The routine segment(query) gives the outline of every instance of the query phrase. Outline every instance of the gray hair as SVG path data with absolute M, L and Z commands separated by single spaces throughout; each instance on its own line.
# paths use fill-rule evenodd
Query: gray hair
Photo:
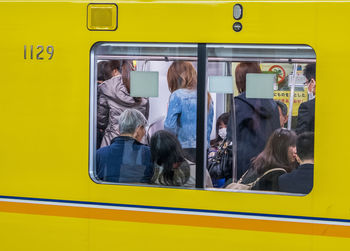
M 144 115 L 139 111 L 135 109 L 127 109 L 120 115 L 119 120 L 119 128 L 120 134 L 133 134 L 136 130 L 138 127 L 147 125 L 147 121 Z

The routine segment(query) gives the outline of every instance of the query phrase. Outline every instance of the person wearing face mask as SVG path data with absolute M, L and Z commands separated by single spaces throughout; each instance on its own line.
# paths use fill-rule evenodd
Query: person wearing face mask
M 227 126 L 229 119 L 229 113 L 222 113 L 218 118 L 216 122 L 216 138 L 210 141 L 210 147 L 208 151 L 208 163 L 212 163 L 210 162 L 214 160 L 215 155 L 216 155 L 219 148 L 223 149 L 227 135 Z M 213 186 L 216 187 L 220 187 L 225 183 L 225 179 L 215 178 L 222 176 L 213 169 L 211 171 Z
M 141 140 L 145 134 L 145 128 L 147 121 L 143 114 L 139 111 L 135 109 L 127 109 L 119 116 L 119 122 L 120 136 L 113 139 L 110 145 L 99 149 L 96 154 L 96 175 L 99 180 L 108 182 L 123 183 L 149 183 L 153 175 L 153 164 L 151 160 L 151 153 L 149 147 L 140 143 Z
M 211 148 L 217 149 L 220 144 L 226 139 L 227 131 L 227 126 L 229 118 L 229 113 L 222 113 L 218 118 L 216 124 L 216 138 L 210 141 L 210 144 Z
M 304 132 L 314 132 L 315 109 L 315 98 L 313 98 L 315 95 L 316 81 L 316 77 L 315 73 L 316 69 L 316 65 L 314 64 L 309 64 L 305 67 L 304 72 L 304 76 L 305 76 L 307 80 L 305 83 L 306 87 L 307 85 L 309 95 L 312 99 L 308 101 L 301 104 L 299 108 L 298 113 L 297 126 L 295 130 L 298 135 Z

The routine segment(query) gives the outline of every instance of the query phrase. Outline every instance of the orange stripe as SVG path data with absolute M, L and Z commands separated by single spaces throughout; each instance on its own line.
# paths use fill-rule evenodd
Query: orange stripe
M 94 208 L 89 208 L 51 205 L 33 204 L 10 202 L 0 202 L 1 211 L 5 212 L 55 216 L 96 219 L 122 221 L 137 222 L 159 224 L 165 224 L 191 226 L 219 228 L 256 231 L 301 234 L 340 237 L 350 238 L 350 226 L 329 225 L 309 223 L 292 222 L 288 222 L 268 220 L 246 219 L 213 216 L 193 215 L 189 215 L 165 213 L 134 211 Z

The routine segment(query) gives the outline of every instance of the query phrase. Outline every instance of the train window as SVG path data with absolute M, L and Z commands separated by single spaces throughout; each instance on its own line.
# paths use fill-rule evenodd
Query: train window
M 219 90 L 210 88 L 212 97 L 216 100 L 214 128 L 215 134 L 208 155 L 208 169 L 216 189 L 227 189 L 234 191 L 258 190 L 270 193 L 308 194 L 313 187 L 314 119 L 315 100 L 312 98 L 315 93 L 315 68 L 316 56 L 314 51 L 311 47 L 302 45 L 254 45 L 232 44 L 207 45 L 208 65 L 221 64 L 225 70 L 212 75 L 232 78 L 234 93 L 230 94 L 223 85 L 216 84 L 217 88 L 222 89 L 223 95 Z M 213 78 L 209 74 L 209 81 Z M 220 103 L 220 99 L 226 101 Z
M 258 190 L 266 192 L 284 192 L 298 194 L 306 194 L 311 191 L 313 184 L 313 161 L 314 101 L 316 77 L 315 72 L 316 55 L 311 47 L 302 45 L 202 44 L 113 43 L 96 43 L 91 50 L 90 135 L 90 176 L 97 183 L 142 185 L 168 187 L 194 187 L 226 191 Z M 197 161 L 203 152 L 204 164 Z M 204 83 L 208 81 L 208 92 Z M 203 128 L 202 132 L 196 131 L 199 127 Z M 202 52 L 203 45 L 206 53 Z
M 165 186 L 172 187 L 195 187 L 196 181 L 195 175 L 196 169 L 196 116 L 197 94 L 197 44 L 169 44 L 99 43 L 93 47 L 91 55 L 91 83 L 90 160 L 90 175 L 96 183 L 109 183 Z

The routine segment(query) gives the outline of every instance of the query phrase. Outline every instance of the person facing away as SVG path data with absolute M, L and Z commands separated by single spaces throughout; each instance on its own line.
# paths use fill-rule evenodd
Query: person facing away
M 190 62 L 182 61 L 176 61 L 169 67 L 167 75 L 168 86 L 171 93 L 169 103 L 167 115 L 164 124 L 164 129 L 171 132 L 177 136 L 184 151 L 187 158 L 194 162 L 195 162 L 196 135 L 197 107 L 197 74 L 195 69 Z M 213 103 L 208 92 L 208 116 L 207 133 L 208 147 L 212 127 L 214 110 L 213 109 Z
M 112 139 L 119 135 L 119 118 L 122 112 L 127 109 L 134 108 L 138 110 L 144 114 L 147 119 L 149 104 L 147 98 L 136 98 L 130 96 L 130 84 L 129 80 L 130 72 L 133 69 L 130 61 L 124 60 L 113 60 L 109 61 L 108 69 L 105 70 L 110 73 L 108 79 L 98 86 L 97 117 L 97 121 L 98 129 L 104 130 L 104 136 L 101 143 L 101 147 L 105 146 L 110 144 Z
M 293 131 L 283 128 L 279 128 L 272 133 L 268 140 L 264 149 L 257 157 L 253 159 L 251 167 L 248 170 L 242 177 L 241 184 L 248 184 L 253 182 L 256 180 L 269 170 L 276 169 L 263 176 L 252 188 L 252 190 L 256 190 L 279 191 L 278 181 L 278 177 L 283 174 L 288 172 L 288 173 L 295 169 L 297 165 L 296 146 L 296 135 Z
M 181 145 L 178 139 L 170 132 L 163 130 L 158 131 L 151 137 L 150 144 L 152 159 L 154 162 L 154 174 L 152 178 L 152 183 L 157 184 L 168 186 L 174 186 L 195 187 L 195 180 L 196 166 L 185 158 Z M 207 170 L 205 168 L 205 187 L 213 187 Z
M 286 104 L 278 100 L 276 101 L 275 101 L 278 107 L 279 113 L 280 124 L 281 128 L 284 128 L 286 123 L 288 122 L 288 109 Z
M 279 177 L 279 188 L 281 192 L 298 193 L 308 194 L 312 190 L 313 186 L 314 161 L 314 132 L 304 132 L 298 136 L 297 141 L 297 154 L 300 159 L 300 166 L 294 170 L 290 173 L 284 174 Z
M 235 128 L 233 128 L 233 114 L 231 109 L 229 123 L 227 131 L 229 141 L 232 139 L 232 131 L 236 129 L 237 157 L 237 180 L 248 170 L 252 158 L 257 156 L 264 148 L 269 137 L 275 129 L 280 128 L 280 124 L 278 108 L 276 102 L 271 99 L 250 98 L 246 98 L 246 77 L 248 73 L 261 73 L 260 65 L 256 62 L 244 62 L 238 64 L 235 71 L 236 86 L 240 94 L 234 98 L 236 122 Z M 232 173 L 230 177 L 224 177 L 227 179 L 232 177 Z
M 315 98 L 314 98 L 310 100 L 301 104 L 299 108 L 298 113 L 297 125 L 295 130 L 298 135 L 304 132 L 314 132 L 315 110 Z M 304 70 L 304 76 L 305 76 L 307 80 L 305 84 L 307 87 L 309 95 L 309 97 L 311 97 L 315 96 L 316 82 L 316 64 L 312 63 L 307 65 L 306 66 Z
M 151 160 L 151 153 L 149 147 L 140 143 L 141 140 L 145 134 L 145 128 L 147 121 L 143 114 L 139 111 L 135 109 L 127 109 L 120 115 L 119 122 L 120 136 L 113 139 L 110 145 L 99 149 L 96 154 L 96 173 L 99 180 L 110 182 L 127 183 L 149 183 L 153 175 L 153 164 Z
M 110 65 L 109 61 L 99 61 L 97 65 L 97 86 L 101 84 L 105 81 L 111 78 L 111 72 Z M 104 132 L 106 125 L 104 125 L 98 124 L 96 136 L 96 149 L 99 149 L 101 145 L 104 134 Z

